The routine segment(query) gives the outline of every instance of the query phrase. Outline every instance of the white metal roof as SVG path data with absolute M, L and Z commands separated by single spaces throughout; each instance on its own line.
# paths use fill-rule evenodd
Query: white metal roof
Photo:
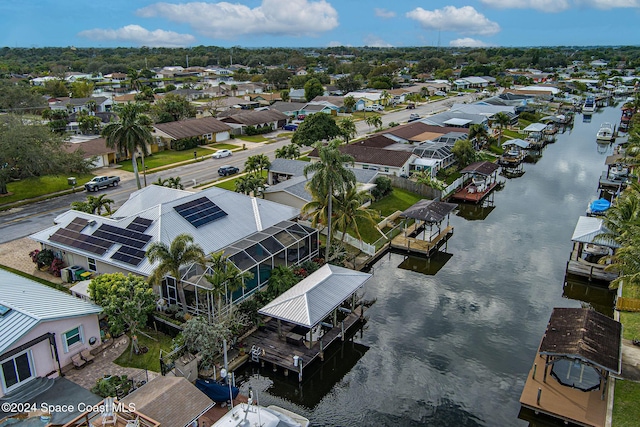
M 459 118 L 452 118 L 443 122 L 444 124 L 458 126 L 463 126 L 467 124 L 472 122 L 472 120 Z
M 129 199 L 112 214 L 112 218 L 122 218 L 134 215 L 160 203 L 178 199 L 195 193 L 189 191 L 176 189 L 157 185 L 150 185 L 130 194 Z
M 533 123 L 529 125 L 524 129 L 523 128 L 523 132 L 540 132 L 544 130 L 547 126 L 546 124 L 542 123 Z
M 620 247 L 617 243 L 611 239 L 601 240 L 596 238 L 601 235 L 611 233 L 603 224 L 603 220 L 601 218 L 581 216 L 578 221 L 574 230 L 571 240 L 575 242 L 588 243 L 592 243 L 613 248 Z
M 502 147 L 505 147 L 513 145 L 517 146 L 521 148 L 528 148 L 530 144 L 530 142 L 520 139 L 512 139 L 505 141 L 502 145 Z
M 259 313 L 299 325 L 310 328 L 318 324 L 368 280 L 372 275 L 332 265 L 326 264 L 324 266 L 304 279 L 296 285 L 259 310 Z
M 98 306 L 16 274 L 0 269 L 0 305 L 10 308 L 11 310 L 3 316 L 0 316 L 0 355 L 35 326 L 42 322 L 82 316 L 101 313 L 102 308 Z

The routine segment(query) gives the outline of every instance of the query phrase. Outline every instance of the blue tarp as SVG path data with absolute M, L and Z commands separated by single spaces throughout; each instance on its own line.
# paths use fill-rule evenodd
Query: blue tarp
M 231 400 L 230 395 L 234 400 L 239 393 L 239 389 L 236 387 L 232 387 L 225 385 L 219 383 L 211 380 L 205 380 L 197 379 L 195 384 L 197 388 L 208 396 L 212 400 L 215 402 L 225 402 Z
M 603 212 L 610 208 L 611 204 L 608 200 L 604 199 L 600 199 L 593 201 L 590 205 L 590 210 L 595 213 L 598 212 Z

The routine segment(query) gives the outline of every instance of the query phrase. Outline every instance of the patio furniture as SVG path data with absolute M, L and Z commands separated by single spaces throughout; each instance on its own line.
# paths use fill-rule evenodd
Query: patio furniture
M 140 426 L 140 422 L 139 417 L 137 417 L 133 420 L 128 420 L 125 427 L 138 427 Z
M 70 357 L 72 358 L 71 359 L 73 364 L 76 369 L 80 369 L 84 367 L 85 366 L 87 362 L 81 358 L 80 352 L 76 354 Z
M 114 401 L 114 397 L 108 397 L 104 399 L 104 406 L 103 410 L 101 414 L 102 421 L 102 425 L 113 424 L 114 426 L 117 422 L 117 417 L 115 412 Z
M 92 363 L 95 358 L 96 357 L 92 355 L 89 349 L 84 349 L 80 354 L 81 358 L 88 363 Z

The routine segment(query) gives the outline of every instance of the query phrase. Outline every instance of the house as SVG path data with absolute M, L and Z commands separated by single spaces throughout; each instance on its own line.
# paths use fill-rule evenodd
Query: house
M 446 111 L 432 115 L 419 120 L 420 121 L 426 124 L 445 127 L 468 128 L 474 124 L 479 124 L 488 127 L 488 119 L 485 115 L 467 113 L 456 111 Z
M 365 107 L 381 103 L 381 92 L 350 92 L 344 96 L 345 98 L 351 96 L 356 100 L 355 111 L 363 111 Z
M 199 138 L 206 143 L 227 141 L 230 137 L 231 127 L 219 120 L 213 117 L 204 117 L 202 118 L 190 119 L 172 122 L 155 124 L 153 127 L 152 137 L 153 136 L 156 144 L 161 147 L 167 145 L 173 145 L 174 141 L 187 138 Z
M 292 102 L 306 102 L 305 92 L 304 89 L 298 89 L 290 88 L 289 91 L 289 100 Z
M 468 134 L 468 130 L 464 128 L 445 126 L 440 126 L 432 124 L 428 124 L 421 121 L 416 121 L 403 125 L 394 127 L 380 133 L 395 142 L 407 144 L 421 143 L 425 141 L 431 141 L 435 140 L 441 136 L 453 132 L 460 132 Z M 366 139 L 365 141 L 365 145 L 369 145 Z
M 187 101 L 191 102 L 195 100 L 205 98 L 206 95 L 204 91 L 200 90 L 192 89 L 176 89 L 172 91 L 166 93 L 184 97 Z
M 268 176 L 268 181 L 269 187 L 265 189 L 264 196 L 265 199 L 280 203 L 300 209 L 307 203 L 313 200 L 311 193 L 308 190 L 307 185 L 314 173 L 310 173 L 306 178 L 304 175 L 304 168 L 310 164 L 304 161 L 285 159 L 275 159 L 270 166 Z M 352 170 L 355 176 L 358 191 L 369 191 L 375 187 L 374 182 L 378 175 L 378 171 L 374 169 L 361 169 L 346 167 Z
M 123 272 L 149 277 L 156 266 L 144 254 L 152 242 L 162 242 L 168 245 L 180 234 L 187 233 L 193 236 L 196 243 L 208 254 L 223 250 L 241 271 L 251 271 L 254 277 L 245 280 L 245 286 L 238 292 L 228 294 L 228 299 L 235 301 L 245 298 L 266 284 L 272 268 L 277 265 L 294 265 L 317 256 L 318 250 L 317 230 L 303 227 L 293 222 L 299 215 L 299 210 L 273 202 L 214 187 L 195 193 L 151 185 L 134 193 L 110 218 L 70 210 L 55 218 L 55 225 L 31 235 L 31 239 L 41 243 L 42 247 L 51 249 L 68 265 L 77 265 L 96 274 Z M 189 281 L 185 288 L 188 310 L 194 314 L 202 314 L 214 308 L 202 301 L 197 289 L 209 289 L 201 269 L 188 267 L 183 271 Z M 175 278 L 167 277 L 156 290 L 170 305 L 177 302 Z
M 331 115 L 337 115 L 338 107 L 332 104 L 324 101 L 317 102 L 313 101 L 306 104 L 303 109 L 305 115 L 311 115 L 317 113 L 323 113 Z
M 62 99 L 52 98 L 49 101 L 49 106 L 51 110 L 66 110 L 72 113 L 81 111 L 92 112 L 92 111 L 99 112 L 110 112 L 114 103 L 112 99 L 102 96 L 95 96 L 97 97 L 79 98 L 60 98 Z M 90 104 L 96 104 L 93 106 Z
M 279 111 L 283 113 L 289 117 L 294 119 L 298 117 L 298 115 L 304 114 L 304 109 L 305 103 L 295 102 L 288 102 L 278 101 L 269 107 L 271 110 L 275 110 Z
M 332 109 L 337 111 L 341 113 L 346 112 L 344 104 L 344 96 L 317 96 L 310 102 L 317 103 L 323 103 L 328 106 Z
M 410 152 L 402 150 L 392 150 L 367 146 L 359 142 L 354 144 L 344 145 L 339 147 L 340 153 L 351 155 L 354 159 L 354 168 L 359 169 L 373 169 L 383 174 L 394 175 L 409 175 L 410 165 L 418 157 Z M 309 155 L 311 162 L 319 161 L 317 149 L 314 149 Z
M 439 137 L 433 140 L 423 142 L 414 148 L 412 152 L 420 157 L 413 162 L 412 169 L 417 171 L 428 170 L 431 172 L 431 176 L 435 177 L 438 171 L 447 167 L 455 162 L 455 157 L 451 151 L 456 141 L 468 138 L 468 133 L 460 132 L 450 132 Z
M 472 104 L 454 104 L 450 109 L 450 111 L 456 111 L 469 114 L 473 114 L 485 116 L 491 121 L 495 120 L 495 115 L 501 112 L 506 114 L 511 120 L 513 124 L 517 123 L 518 115 L 516 112 L 516 108 L 512 106 L 493 105 L 485 103 L 476 103 Z
M 260 111 L 250 110 L 248 111 L 242 111 L 227 117 L 222 117 L 220 120 L 230 126 L 234 135 L 244 134 L 246 126 L 252 126 L 259 129 L 265 127 L 269 127 L 274 130 L 280 128 L 286 124 L 289 117 L 277 110 L 264 110 Z
M 0 269 L 0 365 L 2 369 L 0 376 L 0 398 L 35 379 L 60 375 L 63 368 L 72 363 L 71 358 L 84 350 L 95 348 L 101 344 L 98 314 L 102 311 L 100 307 L 16 274 Z
M 93 159 L 91 167 L 94 168 L 104 167 L 116 163 L 116 153 L 115 149 L 107 147 L 105 138 L 94 138 L 90 139 L 84 138 L 76 138 L 73 139 L 62 147 L 64 151 L 71 153 L 80 150 L 83 152 L 83 158 L 88 160 Z

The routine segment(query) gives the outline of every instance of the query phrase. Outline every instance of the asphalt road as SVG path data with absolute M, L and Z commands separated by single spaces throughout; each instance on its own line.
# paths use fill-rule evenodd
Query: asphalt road
M 58 197 L 12 209 L 0 213 L 0 244 L 28 236 L 35 232 L 54 225 L 54 218 L 69 209 L 72 202 L 85 200 L 87 193 L 79 189 L 76 193 Z M 146 178 L 148 185 L 160 178 L 179 177 L 187 189 L 204 182 L 209 182 L 218 179 L 217 169 L 221 165 L 231 165 L 236 166 L 242 170 L 248 155 L 265 154 L 271 159 L 275 158 L 275 150 L 289 143 L 290 139 L 284 139 L 270 144 L 253 144 L 251 148 L 240 152 L 236 152 L 230 157 L 218 159 L 205 158 L 201 161 L 160 172 L 147 174 Z M 383 126 L 387 126 L 391 122 L 402 123 L 407 121 L 411 113 L 416 113 L 423 117 L 446 110 L 454 103 L 471 102 L 474 97 L 473 93 L 464 96 L 445 99 L 423 105 L 419 105 L 413 110 L 401 110 L 383 114 L 382 118 Z M 118 187 L 105 189 L 90 194 L 95 195 L 106 193 L 110 199 L 114 200 L 113 209 L 117 208 L 124 203 L 132 192 L 137 189 L 134 178 L 122 179 Z M 364 121 L 356 122 L 356 127 L 359 137 L 372 131 Z

